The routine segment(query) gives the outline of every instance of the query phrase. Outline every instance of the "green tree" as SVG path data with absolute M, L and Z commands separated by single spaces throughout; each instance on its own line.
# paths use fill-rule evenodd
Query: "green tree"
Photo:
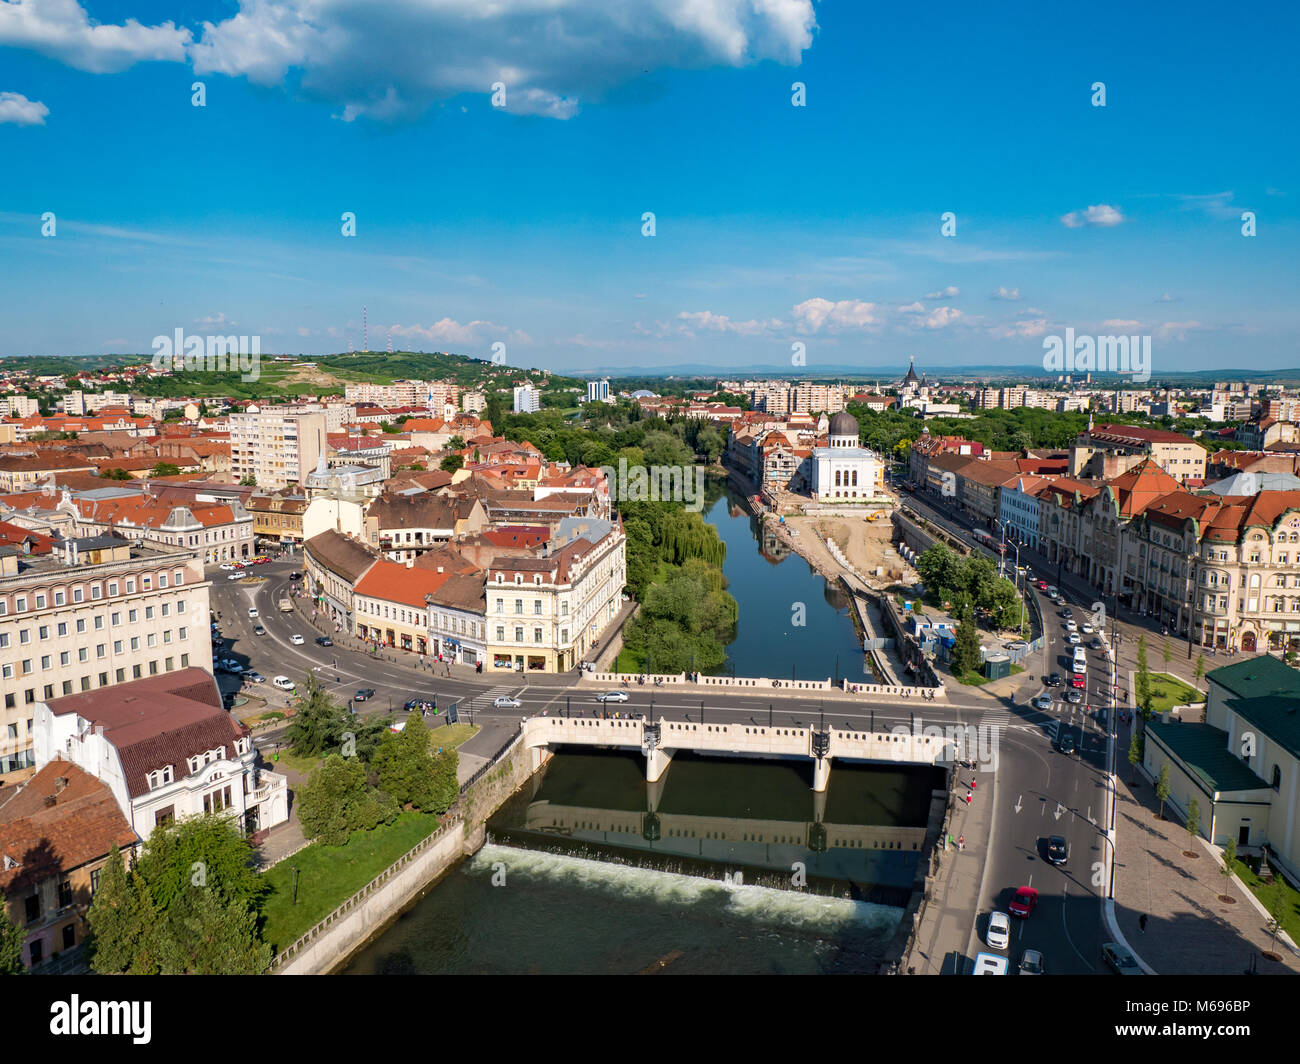
M 114 467 L 109 469 L 101 469 L 99 475 L 105 479 L 117 481 L 124 481 L 132 479 L 129 473 L 122 469 Z
M 457 451 L 465 449 L 466 445 L 465 439 L 459 435 L 455 435 L 446 443 L 446 448 L 453 451 Z
M 349 716 L 320 686 L 315 674 L 309 674 L 305 695 L 296 707 L 295 714 L 285 734 L 286 740 L 293 752 L 298 756 L 318 757 L 341 744 L 343 735 L 348 730 Z
M 26 936 L 25 931 L 13 922 L 8 915 L 7 908 L 0 901 L 0 975 L 18 975 L 27 973 L 22 960 L 22 951 Z
M 1130 782 L 1132 783 L 1136 781 L 1137 766 L 1142 760 L 1143 751 L 1142 746 L 1142 740 L 1136 730 L 1132 735 L 1127 754 L 1127 758 L 1131 768 Z
M 455 747 L 440 748 L 433 758 L 433 773 L 430 811 L 440 815 L 450 809 L 459 797 L 458 762 L 458 753 Z M 433 732 L 433 741 L 437 743 L 437 733 Z
M 1195 685 L 1199 688 L 1205 677 L 1206 673 L 1206 667 L 1204 653 L 1199 653 L 1197 659 L 1194 672 L 1194 677 Z
M 395 734 L 390 731 L 380 743 L 373 757 L 372 766 L 378 775 L 378 786 L 400 804 L 408 804 L 423 811 L 429 811 L 433 804 L 433 759 L 430 752 L 429 733 L 421 714 L 417 712 L 409 715 L 402 732 Z
M 954 675 L 960 678 L 977 671 L 980 665 L 980 644 L 978 630 L 971 607 L 967 606 L 958 624 L 955 636 L 955 642 L 952 652 L 952 668 Z
M 129 972 L 136 962 L 146 930 L 140 910 L 140 899 L 135 886 L 130 880 L 120 850 L 114 845 L 100 874 L 100 881 L 87 915 L 87 923 L 91 933 L 89 952 L 91 968 L 101 974 L 115 974 Z
M 1225 891 L 1227 890 L 1232 878 L 1237 857 L 1237 843 L 1235 838 L 1229 837 L 1228 841 L 1224 848 L 1223 857 L 1223 864 L 1219 871 L 1225 877 Z
M 1147 655 L 1147 649 L 1145 635 L 1139 637 L 1137 656 L 1137 667 L 1136 684 L 1137 702 L 1144 721 L 1150 721 L 1152 700 L 1151 683 Z
M 255 476 L 251 474 L 249 474 L 239 482 L 241 486 L 256 487 L 257 483 Z
M 1166 669 L 1168 669 L 1172 658 L 1172 651 L 1169 639 L 1166 637 L 1163 642 L 1162 649 L 1162 659 Z
M 453 474 L 460 470 L 465 465 L 464 458 L 458 454 L 451 454 L 442 459 L 439 467 L 442 471 Z
M 266 971 L 272 960 L 271 946 L 261 942 L 257 932 L 257 915 L 246 903 L 224 900 L 216 889 L 203 887 L 192 887 L 180 891 L 158 929 L 160 974 L 233 975 L 255 975 Z
M 257 909 L 269 889 L 265 881 L 253 868 L 253 848 L 232 817 L 220 814 L 206 814 L 155 827 L 133 872 L 145 885 L 154 904 L 160 912 L 167 911 L 178 894 L 193 887 L 207 887 L 215 891 L 223 903 L 234 902 Z
M 357 758 L 346 758 L 332 753 L 311 775 L 306 785 L 299 789 L 299 818 L 306 836 L 331 846 L 344 845 L 354 830 L 369 830 L 381 823 L 391 823 L 400 812 L 397 803 L 392 797 L 368 785 L 366 771 Z
M 179 467 L 172 463 L 164 462 L 160 461 L 151 468 L 149 475 L 152 477 L 163 477 L 179 475 L 181 471 Z
M 1189 847 L 1194 844 L 1196 837 L 1199 832 L 1200 824 L 1200 815 L 1199 804 L 1197 800 L 1193 798 L 1189 803 L 1185 822 L 1185 826 L 1189 836 Z
M 1163 820 L 1163 810 L 1170 793 L 1170 788 L 1168 767 L 1167 763 L 1162 765 L 1156 783 L 1156 796 L 1160 802 L 1159 819 Z

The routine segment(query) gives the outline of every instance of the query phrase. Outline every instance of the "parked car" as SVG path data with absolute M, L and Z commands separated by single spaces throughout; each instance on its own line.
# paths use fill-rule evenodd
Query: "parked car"
M 1026 919 L 1032 912 L 1036 906 L 1038 898 L 1038 893 L 1036 889 L 1028 886 L 1018 888 L 1014 897 L 1008 906 L 1008 911 L 1013 915 Z
M 607 691 L 597 695 L 597 701 L 602 703 L 613 702 L 627 702 L 629 699 L 629 693 L 622 691 Z
M 294 633 L 290 638 L 290 642 L 294 645 L 303 645 L 305 642 L 304 637 L 300 634 Z
M 1043 694 L 1034 698 L 1031 703 L 1034 708 L 1045 711 L 1050 709 L 1053 701 L 1049 695 Z
M 369 688 L 361 688 L 356 691 L 353 697 L 353 701 L 358 702 L 362 702 L 374 697 L 376 693 L 375 689 Z
M 1063 836 L 1051 836 L 1047 841 L 1047 857 L 1050 863 L 1060 866 L 1066 865 L 1068 858 L 1068 845 Z
M 234 567 L 228 563 L 221 563 L 219 567 L 221 571 L 231 571 Z
M 494 699 L 492 704 L 494 708 L 519 708 L 523 705 L 518 699 L 508 696 L 499 696 Z
M 293 681 L 286 676 L 281 675 L 277 675 L 272 682 L 275 687 L 282 690 L 289 691 L 295 690 L 295 685 Z
M 242 579 L 243 574 L 239 572 L 233 572 L 227 575 L 227 581 L 236 581 Z
M 1042 955 L 1040 951 L 1027 949 L 1022 954 L 1019 970 L 1019 975 L 1044 975 L 1045 973 Z
M 1111 942 L 1103 944 L 1102 949 L 1103 960 L 1116 974 L 1125 975 L 1139 975 L 1144 974 L 1131 954 L 1123 947 L 1116 943 Z
M 316 644 L 322 647 L 331 647 L 334 645 L 332 639 L 328 637 L 322 636 L 315 639 Z
M 995 912 L 990 915 L 985 938 L 987 945 L 992 949 L 1004 950 L 1008 948 L 1010 935 L 1010 922 L 1007 914 L 1000 912 Z

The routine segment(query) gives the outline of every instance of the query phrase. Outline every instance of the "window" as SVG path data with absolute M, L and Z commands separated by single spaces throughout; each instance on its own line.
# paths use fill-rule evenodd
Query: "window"
M 155 827 L 171 823 L 175 820 L 174 813 L 174 806 L 169 806 L 155 811 Z
M 128 610 L 128 622 L 134 624 L 138 622 L 138 610 L 134 609 Z
M 38 627 L 38 636 L 41 641 L 45 641 L 49 639 L 49 628 L 46 624 Z
M 147 606 L 145 610 L 145 620 L 152 620 L 154 616 L 154 608 L 151 606 Z
M 514 602 L 514 614 L 523 614 L 523 599 L 516 599 Z
M 94 618 L 94 628 L 97 630 L 102 630 L 104 626 L 104 619 L 103 615 L 97 615 Z
M 45 594 L 41 593 L 37 593 L 35 596 L 35 608 L 39 610 L 46 608 L 47 598 Z
M 98 869 L 91 870 L 90 877 L 90 881 L 91 897 L 93 898 L 97 892 L 99 886 L 102 869 Z
M 542 599 L 538 599 L 534 601 L 534 615 L 540 616 L 542 613 Z
M 66 595 L 64 591 L 62 589 L 54 591 L 54 606 L 61 606 L 65 604 Z
M 121 623 L 121 612 L 113 612 L 111 616 L 111 624 L 118 627 Z
M 534 643 L 542 643 L 543 639 L 543 630 L 539 627 L 534 629 Z
M 70 881 L 65 879 L 58 884 L 58 904 L 59 908 L 65 908 L 73 904 L 73 895 Z
M 19 641 L 21 645 L 27 645 L 30 641 L 30 629 L 22 629 L 19 633 Z
M 125 582 L 125 590 L 127 594 L 134 594 L 136 587 L 134 578 L 128 578 Z
M 503 626 L 497 626 L 496 631 L 496 639 L 499 641 L 505 641 L 505 630 Z
M 497 598 L 495 601 L 496 604 L 495 608 L 495 612 L 499 613 L 504 612 L 503 599 Z
M 41 913 L 41 907 L 39 893 L 30 896 L 25 899 L 25 910 L 26 922 L 30 924 L 38 920 Z M 38 942 L 33 942 L 33 963 L 35 963 L 36 950 L 40 947 Z
M 99 600 L 102 596 L 101 584 L 95 584 L 91 585 L 91 600 Z
M 524 638 L 524 631 L 522 627 L 516 627 L 515 630 L 515 638 L 514 636 L 516 642 L 523 642 Z
M 15 600 L 15 612 L 25 612 L 27 608 L 27 601 L 26 596 L 17 596 Z
M 86 622 L 85 618 L 78 618 L 76 622 L 76 630 L 78 634 L 84 634 L 86 631 Z

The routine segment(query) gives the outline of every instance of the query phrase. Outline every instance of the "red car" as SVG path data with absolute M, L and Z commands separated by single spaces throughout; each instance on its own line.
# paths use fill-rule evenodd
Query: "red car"
M 1038 893 L 1034 888 L 1023 886 L 1017 889 L 1015 896 L 1008 906 L 1008 910 L 1010 914 L 1021 917 L 1028 917 L 1036 905 L 1038 898 Z
M 1037 589 L 1041 591 L 1046 591 L 1049 586 L 1045 580 L 1039 580 L 1036 585 Z
M 1072 686 L 1077 689 L 1086 689 L 1086 676 L 1081 674 L 1075 674 L 1072 678 Z

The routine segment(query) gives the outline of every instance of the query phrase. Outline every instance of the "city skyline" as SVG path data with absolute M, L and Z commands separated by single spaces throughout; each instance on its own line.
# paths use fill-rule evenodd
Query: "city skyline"
M 0 355 L 148 353 L 154 337 L 175 331 L 258 334 L 264 350 L 321 354 L 363 348 L 363 305 L 371 348 L 443 350 L 489 359 L 500 342 L 510 364 L 576 372 L 708 366 L 713 373 L 887 371 L 902 365 L 1024 367 L 1042 361 L 1044 338 L 1067 330 L 1151 336 L 1151 374 L 1241 366 L 1284 369 L 1297 365 L 1295 154 L 1278 137 L 1298 85 L 1286 62 L 1286 13 L 1269 12 L 1275 31 L 1240 50 L 1223 50 L 1212 22 L 1128 12 L 1120 39 L 1104 6 L 1085 27 L 1016 6 L 996 18 L 944 4 L 939 19 L 793 0 L 767 5 L 646 5 L 624 23 L 582 2 L 539 16 L 531 4 L 500 4 L 472 24 L 451 4 L 429 13 L 399 8 L 362 32 L 349 2 L 303 9 L 287 2 L 186 7 L 0 3 L 0 151 L 25 162 L 0 207 L 9 310 Z M 543 35 L 560 43 L 542 50 L 511 42 Z M 955 215 L 955 235 L 940 236 L 945 212 Z M 1243 212 L 1253 212 L 1256 236 L 1243 236 Z

